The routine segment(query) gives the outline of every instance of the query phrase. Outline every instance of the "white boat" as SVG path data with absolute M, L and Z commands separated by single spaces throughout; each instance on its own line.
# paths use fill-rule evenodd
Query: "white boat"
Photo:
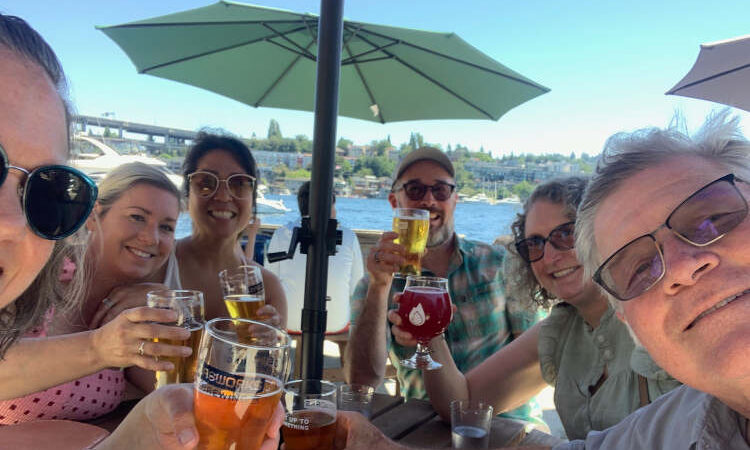
M 165 161 L 142 154 L 122 154 L 110 146 L 92 137 L 83 135 L 76 135 L 73 140 L 71 164 L 88 175 L 97 182 L 103 178 L 109 171 L 125 163 L 140 162 L 157 167 L 165 172 L 168 178 L 179 188 L 182 184 L 182 177 L 169 170 Z
M 183 182 L 183 177 L 171 171 L 163 160 L 142 154 L 122 154 L 110 146 L 92 137 L 83 135 L 76 135 L 73 140 L 71 164 L 88 175 L 97 183 L 111 170 L 124 163 L 139 162 L 155 166 L 162 170 L 171 181 L 181 190 Z M 260 214 L 281 213 L 291 211 L 281 200 L 265 199 L 262 190 L 258 190 L 257 209 Z

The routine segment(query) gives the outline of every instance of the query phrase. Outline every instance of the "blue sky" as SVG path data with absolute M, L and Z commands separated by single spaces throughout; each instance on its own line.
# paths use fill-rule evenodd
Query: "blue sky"
M 668 124 L 676 110 L 683 114 L 693 129 L 718 105 L 701 100 L 663 95 L 692 68 L 701 43 L 712 42 L 750 33 L 748 19 L 750 5 L 746 1 L 634 0 L 623 2 L 598 1 L 414 0 L 350 0 L 345 3 L 345 17 L 353 20 L 429 30 L 454 32 L 474 46 L 509 67 L 550 88 L 550 92 L 513 109 L 498 121 L 428 121 L 379 124 L 340 117 L 337 134 L 362 144 L 388 136 L 397 145 L 408 140 L 410 131 L 420 131 L 427 141 L 444 145 L 460 143 L 477 150 L 482 146 L 497 156 L 509 153 L 599 153 L 606 138 L 615 132 Z M 67 1 L 39 0 L 5 0 L 0 6 L 2 12 L 22 16 L 46 38 L 58 54 L 70 78 L 73 98 L 79 113 L 96 116 L 112 111 L 118 119 L 189 129 L 205 126 L 222 127 L 243 136 L 265 136 L 270 118 L 278 119 L 285 137 L 304 133 L 312 138 L 313 114 L 267 108 L 256 109 L 193 87 L 137 73 L 123 52 L 94 26 L 117 24 L 207 5 L 212 1 L 180 0 L 81 0 Z M 320 1 L 294 0 L 258 0 L 256 4 L 304 12 L 318 13 Z M 736 110 L 745 125 L 749 114 Z

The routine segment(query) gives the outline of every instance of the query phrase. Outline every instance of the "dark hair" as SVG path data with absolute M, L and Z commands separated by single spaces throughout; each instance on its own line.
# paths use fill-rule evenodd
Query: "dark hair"
M 515 247 L 515 243 L 525 238 L 525 222 L 528 212 L 536 201 L 544 200 L 564 206 L 564 213 L 569 220 L 574 221 L 576 217 L 576 210 L 581 201 L 584 192 L 589 180 L 584 177 L 572 176 L 565 178 L 552 180 L 538 186 L 524 203 L 522 213 L 517 214 L 516 218 L 511 225 L 513 240 L 505 246 L 511 254 L 507 258 L 512 259 L 517 263 L 506 262 L 509 270 L 512 266 L 513 274 L 507 274 L 514 279 L 508 281 L 508 289 L 512 291 L 515 296 L 527 297 L 543 307 L 549 307 L 555 298 L 552 294 L 546 291 L 536 279 L 531 269 L 531 265 L 519 256 Z
M 81 237 L 80 231 L 67 239 L 56 241 L 49 259 L 33 281 L 22 294 L 11 303 L 0 309 L 0 360 L 11 345 L 24 333 L 40 323 L 46 313 L 53 307 L 58 308 L 58 312 L 68 311 L 76 307 L 84 295 L 86 273 L 82 264 L 85 246 L 70 242 Z M 0 46 L 44 70 L 57 91 L 65 110 L 66 132 L 69 139 L 72 108 L 68 98 L 68 88 L 65 75 L 57 56 L 45 40 L 25 21 L 19 17 L 0 14 Z M 65 287 L 58 280 L 66 257 L 80 268 L 74 272 L 73 280 Z M 68 144 L 65 151 L 70 152 Z
M 306 180 L 300 187 L 297 193 L 297 199 L 299 211 L 301 216 L 309 216 L 310 192 L 311 182 Z M 335 204 L 336 198 L 334 193 L 332 193 L 332 203 Z
M 188 176 L 197 170 L 198 162 L 207 154 L 214 151 L 224 151 L 230 154 L 246 173 L 257 178 L 257 165 L 249 149 L 243 142 L 236 138 L 231 136 L 213 134 L 204 132 L 200 132 L 186 156 L 183 163 L 183 193 L 185 197 L 189 196 L 189 189 Z M 253 192 L 253 212 L 255 214 L 257 194 L 257 179 L 256 182 L 256 188 Z
M 69 100 L 68 85 L 65 74 L 57 56 L 49 45 L 40 34 L 36 31 L 24 20 L 19 17 L 0 13 L 0 45 L 21 56 L 43 69 L 53 83 L 64 106 L 67 132 L 70 138 L 70 127 L 72 116 L 72 107 Z

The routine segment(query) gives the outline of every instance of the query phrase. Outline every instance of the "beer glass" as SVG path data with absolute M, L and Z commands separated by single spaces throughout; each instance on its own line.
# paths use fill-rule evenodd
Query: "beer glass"
M 190 331 L 190 337 L 186 340 L 182 341 L 154 338 L 155 343 L 161 342 L 172 345 L 182 345 L 192 348 L 192 354 L 187 357 L 172 356 L 166 357 L 161 357 L 173 363 L 174 369 L 170 371 L 155 371 L 156 381 L 155 388 L 175 383 L 193 382 L 195 376 L 198 348 L 203 331 L 205 319 L 205 308 L 203 292 L 192 290 L 162 290 L 147 293 L 147 306 L 157 308 L 171 309 L 177 312 L 178 317 L 176 322 L 168 325 L 182 326 Z
M 336 430 L 336 385 L 328 381 L 309 379 L 311 380 L 295 380 L 286 384 L 284 397 L 286 409 L 286 415 L 281 431 L 287 450 L 317 450 L 332 449 Z
M 289 336 L 283 331 L 269 325 L 244 319 L 217 318 L 206 323 L 204 335 L 199 348 L 198 375 L 195 381 L 194 413 L 199 436 L 198 448 L 205 450 L 258 450 L 263 440 L 267 426 L 281 397 L 289 368 Z
M 428 238 L 429 230 L 429 214 L 428 210 L 404 208 L 396 208 L 394 211 L 393 224 L 393 231 L 400 236 L 394 242 L 405 247 L 406 251 L 405 260 L 404 264 L 401 266 L 397 276 L 405 277 L 409 275 L 421 275 L 421 260 L 425 250 Z
M 416 353 L 409 359 L 400 361 L 403 366 L 414 369 L 433 370 L 443 366 L 431 358 L 428 344 L 431 339 L 442 334 L 452 319 L 452 313 L 451 302 L 448 289 L 448 280 L 444 278 L 421 276 L 408 276 L 406 282 L 406 286 L 400 299 L 398 313 L 402 320 L 401 328 L 410 333 L 417 341 Z
M 236 268 L 222 270 L 219 274 L 220 283 L 225 304 L 230 317 L 234 318 L 259 319 L 257 312 L 265 303 L 263 282 L 260 267 L 253 265 L 244 265 Z

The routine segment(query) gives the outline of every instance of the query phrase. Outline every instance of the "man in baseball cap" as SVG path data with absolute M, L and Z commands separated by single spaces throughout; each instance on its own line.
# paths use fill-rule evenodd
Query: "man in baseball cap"
M 437 355 L 450 355 L 460 371 L 466 372 L 481 362 L 519 334 L 536 321 L 535 313 L 526 312 L 510 313 L 506 308 L 501 271 L 503 252 L 486 244 L 457 237 L 454 228 L 454 217 L 457 201 L 455 169 L 449 157 L 436 147 L 422 147 L 406 155 L 396 169 L 389 200 L 392 207 L 422 209 L 429 212 L 429 233 L 426 252 L 422 259 L 422 274 L 448 278 L 451 298 L 457 309 L 444 335 L 433 339 L 430 345 Z M 392 242 L 399 236 L 388 230 L 372 249 L 366 261 L 367 275 L 360 281 L 351 299 L 351 332 L 345 360 L 347 382 L 377 386 L 382 381 L 388 354 L 397 371 L 403 395 L 407 398 L 424 398 L 426 394 L 421 371 L 405 368 L 398 362 L 413 355 L 416 342 L 411 335 L 400 329 L 398 315 L 392 312 L 388 318 L 388 311 L 397 308 L 392 295 L 403 290 L 403 283 L 392 283 L 393 275 L 404 261 L 405 248 Z M 530 407 L 525 405 L 507 415 L 527 421 L 530 417 Z

